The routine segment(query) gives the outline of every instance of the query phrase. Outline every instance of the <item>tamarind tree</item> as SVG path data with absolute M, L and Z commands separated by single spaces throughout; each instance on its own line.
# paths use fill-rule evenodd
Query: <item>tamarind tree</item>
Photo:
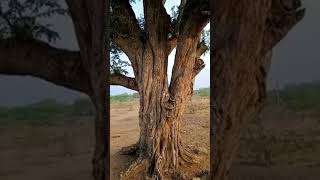
M 184 145 L 181 140 L 180 129 L 183 113 L 186 105 L 193 92 L 193 86 L 195 78 L 200 71 L 204 68 L 204 63 L 200 56 L 208 50 L 208 45 L 203 38 L 203 29 L 209 22 L 210 13 L 208 0 L 181 0 L 180 5 L 171 17 L 164 7 L 166 1 L 157 1 L 143 0 L 143 18 L 137 18 L 133 10 L 129 0 L 113 0 L 111 3 L 111 46 L 114 50 L 112 54 L 116 55 L 119 51 L 123 52 L 127 55 L 133 70 L 134 78 L 125 76 L 125 72 L 120 71 L 123 64 L 119 63 L 114 63 L 120 66 L 117 70 L 111 69 L 112 73 L 110 79 L 112 85 L 120 85 L 138 92 L 140 100 L 139 120 L 140 132 L 140 137 L 137 143 L 129 147 L 130 152 L 136 151 L 137 159 L 122 176 L 122 179 L 176 179 L 192 178 L 200 169 L 192 168 L 195 164 L 200 163 L 199 158 L 196 153 L 195 149 L 191 149 Z M 176 51 L 170 84 L 169 84 L 167 75 L 168 63 L 168 56 L 175 47 Z M 115 61 L 120 57 L 115 56 Z

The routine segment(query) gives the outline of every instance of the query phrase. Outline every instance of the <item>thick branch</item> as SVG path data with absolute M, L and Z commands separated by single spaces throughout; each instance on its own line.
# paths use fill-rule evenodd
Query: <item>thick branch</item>
M 40 78 L 61 86 L 86 93 L 86 94 L 90 94 L 91 90 L 89 84 L 89 80 L 86 72 L 83 68 L 81 64 L 81 60 L 79 52 L 75 52 L 56 48 L 50 46 L 45 43 L 38 41 L 27 42 L 23 41 L 8 40 L 0 42 L 0 73 L 10 75 L 28 75 Z
M 209 48 L 204 42 L 200 42 L 198 45 L 198 46 L 197 50 L 196 55 L 198 58 L 204 54 L 205 52 L 209 50 Z
M 185 6 L 183 9 L 182 15 L 178 26 L 179 28 L 179 36 L 182 34 L 187 34 L 190 36 L 197 36 L 209 22 L 210 14 L 209 5 L 209 1 L 207 0 L 190 0 L 186 2 L 185 1 Z
M 301 9 L 301 2 L 298 0 L 272 0 L 272 6 L 271 4 L 270 14 L 266 22 L 267 28 L 264 37 L 264 43 L 266 47 L 264 51 L 267 52 L 286 36 L 289 31 L 305 16 L 305 9 Z
M 178 14 L 179 12 L 177 19 L 177 24 L 175 30 L 175 35 L 177 35 L 178 37 L 179 33 L 179 28 L 181 27 L 179 27 L 181 23 L 182 16 L 186 5 L 187 0 L 181 0 L 179 7 L 179 9 Z
M 134 69 L 137 69 L 135 60 L 135 56 L 138 50 L 142 49 L 143 46 L 142 43 L 144 35 L 135 16 L 134 12 L 128 0 L 115 0 L 111 1 L 112 11 L 111 17 L 112 31 L 112 40 L 116 45 L 120 47 L 129 58 Z
M 202 0 L 198 1 L 194 0 L 188 0 L 185 5 L 179 26 L 179 34 L 177 42 L 177 50 L 171 78 L 170 91 L 176 97 L 185 95 L 180 94 L 182 89 L 188 88 L 192 89 L 194 78 L 203 68 L 201 64 L 204 63 L 198 63 L 199 58 L 204 51 L 202 50 L 206 49 L 202 45 L 198 46 L 198 43 L 194 43 L 200 41 L 200 34 L 205 26 L 209 21 L 209 15 L 205 12 L 209 10 L 209 0 Z M 187 80 L 190 84 L 186 83 Z M 199 67 L 195 66 L 199 65 Z
M 95 1 L 87 0 L 66 0 L 75 29 L 76 34 L 78 42 L 80 48 L 81 60 L 88 72 L 94 72 L 93 69 L 100 67 L 102 67 L 105 62 L 100 58 L 96 58 L 104 50 L 105 44 L 104 37 L 105 39 L 105 22 L 104 22 L 106 14 L 105 13 L 107 8 L 106 4 L 106 0 L 99 0 Z
M 110 79 L 110 85 L 118 85 L 128 88 L 132 90 L 138 91 L 137 83 L 136 82 L 135 78 L 128 77 L 120 74 L 111 74 Z
M 194 77 L 195 77 L 200 73 L 203 68 L 204 70 L 205 65 L 203 60 L 199 58 L 198 57 L 195 61 L 194 67 L 193 68 L 194 72 L 192 73 L 194 73 Z
M 146 32 L 148 32 L 148 38 L 152 46 L 161 45 L 159 46 L 166 47 L 167 39 L 169 31 L 171 20 L 170 16 L 167 13 L 161 1 L 154 1 L 144 0 L 143 3 L 144 7 L 145 25 Z

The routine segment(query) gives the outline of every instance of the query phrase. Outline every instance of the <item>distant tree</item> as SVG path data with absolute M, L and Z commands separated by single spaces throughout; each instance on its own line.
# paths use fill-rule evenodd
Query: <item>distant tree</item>
M 106 93 L 107 79 L 109 72 L 106 68 L 109 64 L 107 44 L 109 35 L 106 35 L 106 22 L 105 18 L 108 10 L 107 6 L 108 0 L 65 0 L 69 9 L 66 10 L 61 7 L 57 0 L 0 0 L 0 73 L 8 75 L 28 75 L 40 78 L 64 87 L 82 92 L 88 95 L 91 99 L 94 105 L 96 112 L 95 130 L 96 134 L 96 142 L 93 163 L 93 175 L 96 180 L 104 180 L 109 177 L 109 164 L 108 160 L 109 152 L 108 134 L 109 124 L 107 120 L 107 104 L 108 99 Z M 59 14 L 65 15 L 67 13 L 70 15 L 73 22 L 80 51 L 71 51 L 50 46 L 47 42 L 53 42 L 59 38 L 59 34 L 53 30 L 52 25 L 41 23 L 49 17 Z

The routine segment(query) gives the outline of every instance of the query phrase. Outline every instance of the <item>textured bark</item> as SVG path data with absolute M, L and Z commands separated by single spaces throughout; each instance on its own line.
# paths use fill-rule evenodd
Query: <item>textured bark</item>
M 106 93 L 106 88 L 108 84 L 108 79 L 109 71 L 105 68 L 108 67 L 109 60 L 106 56 L 107 45 L 106 37 L 110 37 L 106 33 L 106 14 L 108 14 L 109 9 L 107 5 L 108 1 L 106 0 L 93 1 L 87 0 L 66 0 L 69 8 L 71 17 L 73 21 L 78 42 L 80 48 L 81 62 L 88 74 L 90 82 L 89 84 L 92 89 L 91 98 L 95 106 L 97 113 L 95 124 L 95 139 L 96 137 L 95 150 L 93 160 L 93 175 L 96 180 L 102 180 L 109 179 L 110 176 L 109 171 L 109 133 L 110 125 L 108 119 L 108 115 L 107 111 L 109 98 L 106 98 L 110 95 Z
M 144 72 L 143 77 L 139 78 L 140 108 L 139 115 L 140 137 L 138 147 L 138 159 L 128 170 L 123 176 L 123 179 L 137 179 L 141 178 L 164 179 L 173 179 L 180 176 L 182 172 L 187 174 L 187 172 L 183 172 L 183 168 L 187 168 L 197 162 L 196 155 L 192 150 L 183 146 L 181 142 L 180 125 L 185 104 L 190 96 L 194 77 L 190 77 L 190 80 L 187 86 L 179 90 L 179 99 L 174 99 L 174 97 L 170 95 L 169 90 L 167 76 L 166 72 L 167 68 L 167 53 L 162 51 L 163 48 L 156 47 L 153 50 L 150 46 L 146 51 L 144 55 L 144 63 L 149 62 L 140 70 Z M 203 63 L 199 63 L 202 65 L 196 67 L 203 68 Z M 199 72 L 199 70 L 195 71 L 191 68 L 191 72 Z M 153 57 L 160 58 L 154 61 Z M 189 174 L 195 175 L 195 172 Z M 154 56 L 150 56 L 152 52 Z
M 74 90 L 82 92 L 90 96 L 92 94 L 92 90 L 90 87 L 90 82 L 88 73 L 83 65 L 79 51 L 71 51 L 52 47 L 44 42 L 35 40 L 29 41 L 24 41 L 13 39 L 8 39 L 0 42 L 0 50 L 1 54 L 0 59 L 1 64 L 0 69 L 0 74 L 10 75 L 29 76 L 37 77 L 60 86 L 62 86 Z M 134 78 L 127 77 L 122 75 L 110 75 L 110 85 L 120 85 L 133 90 L 137 90 L 137 86 Z
M 281 40 L 288 32 L 304 15 L 304 10 L 297 10 L 300 1 L 296 0 L 251 0 L 247 1 L 219 0 L 214 3 L 212 18 L 214 23 L 214 29 L 213 36 L 215 39 L 212 54 L 213 61 L 212 66 L 212 77 L 211 81 L 212 95 L 213 100 L 212 105 L 212 113 L 213 119 L 211 133 L 211 174 L 210 179 L 217 180 L 224 180 L 228 179 L 229 172 L 239 144 L 241 133 L 249 121 L 257 115 L 263 106 L 266 96 L 266 80 L 271 60 L 271 54 L 273 46 Z
M 183 14 L 179 34 L 168 39 L 168 34 L 170 27 L 170 19 L 163 6 L 163 2 L 159 1 L 144 1 L 145 29 L 144 37 L 139 39 L 142 48 L 134 49 L 134 54 L 129 57 L 130 61 L 136 64 L 134 68 L 136 85 L 137 85 L 140 98 L 139 124 L 140 128 L 140 138 L 138 143 L 134 145 L 124 149 L 124 152 L 130 153 L 137 151 L 138 158 L 122 176 L 122 179 L 187 179 L 193 177 L 200 169 L 192 169 L 193 165 L 199 162 L 196 151 L 187 147 L 181 143 L 180 126 L 185 105 L 191 96 L 193 91 L 193 85 L 195 76 L 204 68 L 204 64 L 200 57 L 206 49 L 205 45 L 199 43 L 200 33 L 203 28 L 208 22 L 208 17 L 200 13 L 194 16 L 190 16 Z M 168 61 L 168 56 L 174 47 L 177 47 L 172 79 L 170 86 L 168 83 L 167 71 Z M 193 10 L 190 4 L 186 4 L 185 12 Z M 202 11 L 199 7 L 197 10 Z
M 0 74 L 13 75 L 27 75 L 37 77 L 67 88 L 83 92 L 83 93 L 90 94 L 91 90 L 89 84 L 89 78 L 87 73 L 81 63 L 81 58 L 79 52 L 65 50 L 52 47 L 45 43 L 40 41 L 20 41 L 13 39 L 9 39 L 0 42 L 0 50 L 1 54 L 0 59 L 1 64 L 0 69 Z

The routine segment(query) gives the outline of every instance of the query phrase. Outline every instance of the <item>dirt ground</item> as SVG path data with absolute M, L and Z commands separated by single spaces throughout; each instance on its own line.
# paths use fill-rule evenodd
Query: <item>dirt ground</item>
M 138 102 L 129 102 L 127 103 L 112 104 L 111 113 L 112 120 L 111 121 L 111 179 L 120 179 L 120 174 L 126 170 L 134 160 L 131 156 L 122 155 L 118 153 L 121 148 L 135 143 L 138 141 L 139 135 L 138 112 Z M 183 143 L 194 146 L 199 148 L 203 151 L 209 156 L 209 130 L 210 126 L 209 105 L 209 99 L 205 98 L 198 98 L 192 100 L 190 104 L 188 105 L 182 126 L 182 137 Z M 207 171 L 209 169 L 209 158 L 205 158 L 204 164 L 206 164 Z
M 294 112 L 282 107 L 269 107 L 264 110 L 259 121 L 252 122 L 241 138 L 241 144 L 238 155 L 231 172 L 231 179 L 238 180 L 316 180 L 320 179 L 320 113 Z M 15 127 L 0 127 L 0 180 L 79 180 L 91 180 L 91 157 L 93 153 L 94 138 L 93 117 L 74 118 L 76 121 L 57 126 Z M 133 159 L 128 156 L 118 154 L 120 148 L 133 144 L 137 141 L 139 132 L 137 106 L 136 101 L 124 104 L 112 104 L 111 115 L 111 179 L 117 180 L 122 172 L 129 166 Z M 209 101 L 196 99 L 189 104 L 185 115 L 183 130 L 184 142 L 206 149 L 209 153 Z M 209 164 L 209 157 L 205 163 Z

